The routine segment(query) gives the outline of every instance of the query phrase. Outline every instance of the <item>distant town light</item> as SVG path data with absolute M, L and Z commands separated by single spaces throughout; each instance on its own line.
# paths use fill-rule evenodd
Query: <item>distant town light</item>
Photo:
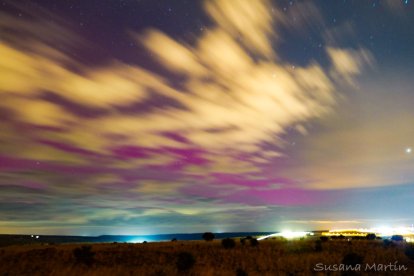
M 272 237 L 282 237 L 287 239 L 291 239 L 304 237 L 308 235 L 312 235 L 314 233 L 302 231 L 282 231 L 282 232 L 269 235 L 258 238 L 258 240 L 263 240 Z
M 154 241 L 150 239 L 139 238 L 135 237 L 136 238 L 133 238 L 127 241 L 129 243 L 141 243 Z
M 409 238 L 414 239 L 414 231 L 413 227 L 376 227 L 378 228 L 362 229 L 338 229 L 330 230 L 321 234 L 324 236 L 364 236 L 370 233 L 374 233 L 378 236 L 385 237 L 389 237 L 395 235 L 402 235 L 405 239 Z
M 281 235 L 286 238 L 298 238 L 303 237 L 309 234 L 309 232 L 305 232 L 301 231 L 297 232 L 287 231 L 283 232 L 282 231 Z

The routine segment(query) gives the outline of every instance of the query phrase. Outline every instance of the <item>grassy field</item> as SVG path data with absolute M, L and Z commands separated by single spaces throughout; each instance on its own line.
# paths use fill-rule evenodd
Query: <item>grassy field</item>
M 357 240 L 349 242 L 345 240 L 333 240 L 321 242 L 315 238 L 310 239 L 291 241 L 277 239 L 262 241 L 256 246 L 252 246 L 249 242 L 242 244 L 238 238 L 234 248 L 224 248 L 220 240 L 210 242 L 202 241 L 185 241 L 131 244 L 121 243 L 97 244 L 27 245 L 17 245 L 0 248 L 0 275 L 241 275 L 342 275 L 343 271 L 334 271 L 334 264 L 358 262 L 362 264 L 358 275 L 414 275 L 414 262 L 411 258 L 413 253 L 412 246 L 403 242 L 385 243 L 381 240 Z M 329 273 L 325 271 L 317 272 L 318 264 L 331 265 Z M 388 265 L 397 262 L 397 267 L 388 267 L 387 272 L 379 264 Z M 365 272 L 367 263 L 371 269 Z M 372 270 L 375 262 L 377 271 Z

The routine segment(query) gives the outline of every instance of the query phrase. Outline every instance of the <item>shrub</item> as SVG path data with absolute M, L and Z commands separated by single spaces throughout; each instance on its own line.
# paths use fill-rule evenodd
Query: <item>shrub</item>
M 234 240 L 230 238 L 224 238 L 226 239 L 222 239 L 221 243 L 224 248 L 229 249 L 234 248 L 236 244 Z
M 394 244 L 391 240 L 387 239 L 386 239 L 382 241 L 384 242 L 383 243 L 384 247 L 387 247 L 394 246 Z
M 73 251 L 73 256 L 74 256 L 77 263 L 81 263 L 89 266 L 92 265 L 95 260 L 94 258 L 95 254 L 96 253 L 91 251 L 92 247 L 90 246 L 84 246 L 76 248 Z
M 194 266 L 195 262 L 195 259 L 191 253 L 187 252 L 182 252 L 178 254 L 177 263 L 176 261 L 176 266 L 179 271 L 185 271 L 190 269 Z
M 406 256 L 412 260 L 414 260 L 414 245 L 410 245 L 406 247 L 404 252 Z
M 393 235 L 391 238 L 392 241 L 403 241 L 404 239 L 402 235 Z
M 205 232 L 202 236 L 202 238 L 206 241 L 212 241 L 215 237 L 215 235 L 213 233 L 209 232 Z
M 259 241 L 257 239 L 253 238 L 251 239 L 250 240 L 250 245 L 254 247 L 257 247 L 259 245 Z
M 177 242 L 177 238 L 174 238 L 170 241 L 173 242 Z
M 376 235 L 374 233 L 370 233 L 366 235 L 366 239 L 369 240 L 375 240 L 376 239 Z
M 240 241 L 242 245 L 245 245 L 246 243 L 246 241 L 250 241 L 254 238 L 251 236 L 247 236 L 244 238 L 240 238 Z
M 244 238 L 240 238 L 240 242 L 243 246 L 245 243 L 246 239 Z
M 321 236 L 320 239 L 323 243 L 324 242 L 328 241 L 329 238 L 326 236 Z

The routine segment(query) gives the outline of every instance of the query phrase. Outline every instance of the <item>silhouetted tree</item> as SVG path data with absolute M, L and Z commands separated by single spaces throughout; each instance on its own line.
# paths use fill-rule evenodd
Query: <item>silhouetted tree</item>
M 257 239 L 253 238 L 251 239 L 250 240 L 250 245 L 254 247 L 257 247 L 259 245 L 259 241 Z
M 375 240 L 376 239 L 376 235 L 374 233 L 370 233 L 366 235 L 366 239 L 369 240 Z
M 177 238 L 174 238 L 170 241 L 174 242 L 177 242 Z
M 393 235 L 391 238 L 392 241 L 403 241 L 404 239 L 402 235 Z
M 384 239 L 383 242 L 384 247 L 387 247 L 394 246 L 394 242 L 393 244 L 392 240 L 388 239 Z
M 240 242 L 243 246 L 245 244 L 246 240 L 246 238 L 240 238 Z
M 322 242 L 325 242 L 329 240 L 330 239 L 326 236 L 321 236 L 320 239 Z
M 224 248 L 229 249 L 234 248 L 236 245 L 235 241 L 233 239 L 229 238 L 224 238 L 226 239 L 222 239 L 221 243 Z
M 194 266 L 195 262 L 195 258 L 194 257 L 191 253 L 187 252 L 181 252 L 180 254 L 179 252 L 177 259 L 176 266 L 179 271 L 185 271 L 190 269 Z
M 213 233 L 209 232 L 205 232 L 202 236 L 202 238 L 206 241 L 212 241 L 215 237 L 215 235 Z
M 414 260 L 414 245 L 410 245 L 406 247 L 404 252 L 406 256 L 412 260 Z
M 241 238 L 240 241 L 243 246 L 246 242 L 247 241 L 249 241 L 253 239 L 252 236 L 246 236 L 245 238 Z
M 79 248 L 75 248 L 73 251 L 73 255 L 75 258 L 76 262 L 81 263 L 82 263 L 89 266 L 92 265 L 95 260 L 94 258 L 95 254 L 96 253 L 91 251 L 92 247 L 90 246 L 83 246 Z

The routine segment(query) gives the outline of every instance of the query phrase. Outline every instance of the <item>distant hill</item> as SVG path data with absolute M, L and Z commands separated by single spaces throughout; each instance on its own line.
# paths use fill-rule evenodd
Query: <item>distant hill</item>
M 26 244 L 47 243 L 51 244 L 66 243 L 95 243 L 118 242 L 122 242 L 137 243 L 145 241 L 150 242 L 165 241 L 169 241 L 173 239 L 182 240 L 202 240 L 202 233 L 177 233 L 175 234 L 143 235 L 112 235 L 90 236 L 70 236 L 48 235 L 8 235 L 6 234 L 0 235 L 0 247 L 17 244 Z M 227 233 L 214 233 L 217 239 L 251 236 L 262 236 L 271 234 L 275 232 L 229 232 Z

